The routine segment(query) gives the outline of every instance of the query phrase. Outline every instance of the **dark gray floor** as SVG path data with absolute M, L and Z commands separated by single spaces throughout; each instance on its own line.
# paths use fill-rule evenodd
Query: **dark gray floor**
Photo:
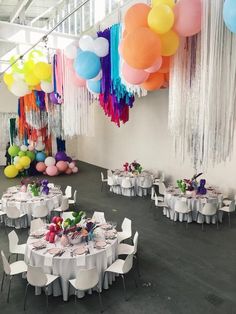
M 119 314 L 124 313 L 197 314 L 203 313 L 226 314 L 236 313 L 236 246 L 235 242 L 236 234 L 236 217 L 232 216 L 232 229 L 228 228 L 226 218 L 218 231 L 214 225 L 207 226 L 207 232 L 201 232 L 201 226 L 193 223 L 186 232 L 184 224 L 179 223 L 173 224 L 162 215 L 161 211 L 154 207 L 150 208 L 150 198 L 128 198 L 112 194 L 107 191 L 100 193 L 100 168 L 83 163 L 79 163 L 80 172 L 73 176 L 63 176 L 54 178 L 50 181 L 60 184 L 63 188 L 69 184 L 78 189 L 79 197 L 79 207 L 89 214 L 96 210 L 104 211 L 107 218 L 118 222 L 118 228 L 125 216 L 133 220 L 133 234 L 137 229 L 140 235 L 139 250 L 141 273 L 141 277 L 138 288 L 135 288 L 132 274 L 127 276 L 127 285 L 129 301 L 125 302 L 123 298 L 122 281 L 118 278 L 108 291 L 103 291 L 102 295 L 105 307 L 105 313 Z M 78 301 L 75 308 L 73 296 L 68 302 L 63 302 L 61 297 L 49 297 L 49 313 L 99 313 L 97 293 L 93 293 Z M 20 277 L 16 277 L 13 282 L 10 303 L 6 304 L 6 289 L 0 295 L 0 314 L 15 313 L 23 313 L 23 302 L 24 290 L 26 282 Z M 45 312 L 45 295 L 35 296 L 34 289 L 30 287 L 27 312 L 36 314 Z M 7 180 L 1 172 L 0 179 L 0 194 L 10 186 L 19 183 L 19 179 Z M 8 253 L 8 240 L 3 228 L 0 228 L 0 248 Z M 23 242 L 27 239 L 27 230 L 16 231 Z M 0 262 L 0 270 L 2 273 L 2 266 Z

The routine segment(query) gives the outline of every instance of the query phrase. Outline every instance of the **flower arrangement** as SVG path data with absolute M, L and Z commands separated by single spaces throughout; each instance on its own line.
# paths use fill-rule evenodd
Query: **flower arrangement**
M 133 162 L 129 164 L 127 161 L 123 166 L 124 170 L 124 171 L 128 172 L 137 173 L 141 173 L 143 168 L 142 168 L 141 164 L 140 164 L 136 161 L 134 160 Z
M 190 179 L 177 180 L 177 184 L 181 192 L 184 194 L 188 191 L 190 192 L 194 191 L 198 194 L 199 194 L 203 195 L 207 193 L 207 189 L 205 187 L 206 181 L 205 179 L 201 179 L 200 182 L 200 184 L 198 184 L 197 178 L 201 176 L 202 174 L 203 173 L 200 173 L 196 174 Z

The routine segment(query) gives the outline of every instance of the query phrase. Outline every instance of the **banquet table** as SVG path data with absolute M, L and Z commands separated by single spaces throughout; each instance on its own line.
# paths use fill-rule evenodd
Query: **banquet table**
M 12 220 L 6 217 L 3 218 L 6 225 L 11 227 L 14 226 L 17 228 L 27 228 L 30 224 L 32 211 L 35 207 L 40 206 L 45 204 L 48 209 L 49 213 L 54 209 L 60 206 L 62 200 L 63 194 L 59 187 L 55 186 L 50 188 L 48 195 L 42 194 L 38 196 L 34 196 L 29 192 L 21 192 L 20 190 L 21 186 L 14 186 L 9 188 L 3 195 L 2 198 L 2 211 L 5 212 L 7 207 L 14 206 L 20 209 L 21 214 L 25 214 L 27 215 L 15 220 L 14 225 Z
M 105 269 L 111 265 L 115 260 L 117 255 L 116 251 L 117 247 L 117 238 L 107 241 L 105 248 L 95 248 L 95 241 L 91 241 L 67 247 L 62 247 L 59 237 L 55 243 L 48 243 L 46 248 L 39 250 L 34 250 L 33 243 L 40 240 L 29 237 L 26 245 L 25 262 L 34 266 L 42 267 L 45 273 L 56 275 L 60 277 L 49 287 L 49 294 L 56 296 L 62 295 L 64 302 L 68 300 L 69 295 L 74 294 L 74 288 L 69 284 L 69 280 L 76 278 L 76 275 L 80 269 L 89 269 L 96 267 L 99 274 L 99 284 L 98 284 L 100 291 L 109 287 L 115 279 L 115 275 L 109 272 L 103 283 Z M 58 248 L 66 250 L 63 255 L 59 257 L 53 257 L 48 250 Z M 79 255 L 73 255 L 72 252 L 82 245 L 88 249 L 86 253 Z M 83 291 L 78 291 L 77 297 L 81 298 L 85 295 Z M 36 288 L 34 293 L 40 294 L 42 289 Z M 93 293 L 90 289 L 88 292 Z
M 193 193 L 182 194 L 177 187 L 173 188 L 174 187 L 170 187 L 166 189 L 165 196 L 165 201 L 169 208 L 163 208 L 163 214 L 170 219 L 175 221 L 179 220 L 181 222 L 186 221 L 190 222 L 195 221 L 198 223 L 206 222 L 207 223 L 216 223 L 216 216 L 204 216 L 198 211 L 203 207 L 206 202 L 209 202 L 217 204 L 219 209 L 221 207 L 223 199 L 223 195 L 219 192 L 213 188 L 207 188 L 207 194 L 203 195 L 197 195 Z M 174 210 L 175 204 L 177 199 L 182 199 L 180 198 L 187 199 L 187 205 L 191 212 L 187 214 L 175 213 Z M 222 223 L 223 212 L 219 210 L 217 214 L 218 216 L 218 220 Z
M 133 173 L 120 170 L 119 171 L 118 169 L 113 172 L 111 177 L 112 177 L 114 184 L 114 185 L 110 187 L 110 191 L 114 193 L 119 194 L 126 196 L 141 196 L 139 197 L 146 196 L 148 193 L 148 188 L 143 188 L 142 186 L 146 185 L 150 187 L 152 186 L 153 180 L 153 174 L 152 174 L 148 171 L 143 171 L 140 173 Z M 129 180 L 133 187 L 132 189 L 127 188 L 123 188 L 121 187 L 123 179 L 129 179 Z

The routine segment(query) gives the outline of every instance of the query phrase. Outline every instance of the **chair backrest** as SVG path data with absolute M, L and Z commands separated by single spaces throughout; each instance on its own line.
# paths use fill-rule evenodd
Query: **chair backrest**
M 72 196 L 72 187 L 71 186 L 67 186 L 65 190 L 65 193 L 66 197 L 71 198 Z
M 125 232 L 131 236 L 132 234 L 132 229 L 131 224 L 132 226 L 132 221 L 129 219 L 125 217 L 122 223 L 121 227 L 123 232 Z
M 129 254 L 126 258 L 123 265 L 122 270 L 124 274 L 129 272 L 131 269 L 133 265 L 133 253 L 131 254 Z
M 74 211 L 70 211 L 68 212 L 64 212 L 61 214 L 61 218 L 62 216 L 63 220 L 66 220 L 67 218 L 74 219 L 73 214 L 72 216 L 73 212 Z
M 45 286 L 47 282 L 47 278 L 43 271 L 44 270 L 40 267 L 39 267 L 28 265 L 27 277 L 27 281 L 28 281 L 30 285 L 37 287 L 43 287 Z
M 1 253 L 3 265 L 4 272 L 9 275 L 11 271 L 10 265 L 7 260 L 3 251 L 1 249 Z
M 104 181 L 104 175 L 102 171 L 101 174 L 101 181 Z
M 163 182 L 165 181 L 165 173 L 163 172 L 161 172 L 160 181 Z
M 15 249 L 17 247 L 19 240 L 19 239 L 15 231 L 13 230 L 8 234 L 9 244 L 9 252 L 12 253 Z
M 159 193 L 162 195 L 164 195 L 166 191 L 166 187 L 164 183 L 165 182 L 160 181 L 159 186 Z
M 69 202 L 67 197 L 63 197 L 62 200 L 61 207 L 61 211 L 66 211 L 69 207 Z
M 113 186 L 114 185 L 114 181 L 112 177 L 113 176 L 108 176 L 108 180 L 107 184 L 110 186 Z
M 111 177 L 113 174 L 111 170 L 109 168 L 107 171 L 107 177 Z
M 77 200 L 77 190 L 75 190 L 74 193 L 73 197 L 75 204 Z
M 174 206 L 174 210 L 179 213 L 187 213 L 191 210 L 188 208 L 187 201 L 188 200 L 178 199 L 177 199 Z
M 41 218 L 37 218 L 32 220 L 31 219 L 30 228 L 30 233 L 32 233 L 36 231 L 44 228 L 44 224 Z
M 93 213 L 92 219 L 99 223 L 106 223 L 105 215 L 104 212 L 100 212 L 96 211 Z
M 153 181 L 151 177 L 150 176 L 146 176 L 139 179 L 141 180 L 138 180 L 139 184 L 139 186 L 145 189 L 151 188 L 153 184 Z
M 209 202 L 205 203 L 203 207 L 198 211 L 204 215 L 207 215 L 212 216 L 216 214 L 218 206 L 217 203 L 212 202 Z
M 137 252 L 138 243 L 138 239 L 139 235 L 137 231 L 136 231 L 133 239 L 134 247 L 133 255 L 134 254 L 138 253 Z
M 96 268 L 92 268 L 92 269 L 80 269 L 76 277 L 76 288 L 83 291 L 83 290 L 87 290 L 93 288 L 98 284 L 99 280 L 99 276 Z
M 121 187 L 125 189 L 125 188 L 129 189 L 133 187 L 134 185 L 132 181 L 129 177 L 126 177 L 122 179 L 121 183 Z
M 231 212 L 235 211 L 235 200 L 231 201 L 231 203 L 229 205 L 229 211 Z
M 39 205 L 41 206 L 37 206 L 33 208 L 32 209 L 32 216 L 36 218 L 42 218 L 47 216 L 48 214 L 48 207 L 47 209 L 46 205 Z
M 20 217 L 21 213 L 19 209 L 15 206 L 8 206 L 10 207 L 6 207 L 6 211 L 5 209 L 7 217 L 11 219 L 16 219 Z

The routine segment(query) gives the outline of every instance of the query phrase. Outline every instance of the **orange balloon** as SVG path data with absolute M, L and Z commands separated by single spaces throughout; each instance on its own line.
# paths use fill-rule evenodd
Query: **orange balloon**
M 164 74 L 162 73 L 157 72 L 155 73 L 150 74 L 149 78 L 143 83 L 142 82 L 141 87 L 149 91 L 151 91 L 155 90 L 160 89 L 161 85 L 162 87 L 164 83 Z
M 164 81 L 163 86 L 164 88 L 168 88 L 169 86 L 169 72 L 168 72 L 164 74 Z
M 161 68 L 157 71 L 160 73 L 165 73 L 169 72 L 170 64 L 170 57 L 162 57 L 162 63 Z
M 122 36 L 124 39 L 126 37 L 128 33 L 126 29 L 124 29 Z
M 138 3 L 129 8 L 126 13 L 124 18 L 125 26 L 126 30 L 128 33 L 140 27 L 148 27 L 148 25 L 147 21 L 148 15 L 151 9 L 151 7 L 146 4 L 142 3 Z
M 157 59 L 161 54 L 161 42 L 159 36 L 155 33 L 149 29 L 145 27 L 140 27 L 131 32 L 124 38 L 122 47 L 122 51 L 123 57 L 127 64 L 134 68 L 139 69 L 146 69 L 152 66 Z

